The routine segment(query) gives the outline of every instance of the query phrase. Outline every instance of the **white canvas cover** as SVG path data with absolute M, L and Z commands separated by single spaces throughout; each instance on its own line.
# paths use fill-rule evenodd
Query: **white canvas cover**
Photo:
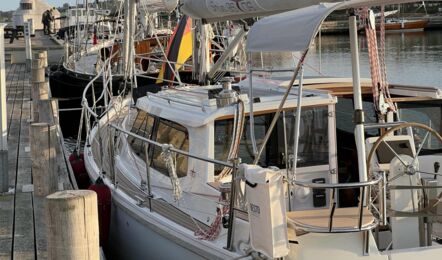
M 312 39 L 316 34 L 321 23 L 331 12 L 335 10 L 340 3 L 323 3 L 321 4 L 307 7 L 267 17 L 260 20 L 253 25 L 248 33 L 247 46 L 247 51 L 252 52 L 269 52 L 278 51 L 282 52 L 287 51 L 296 52 L 308 49 Z
M 394 4 L 412 2 L 418 2 L 415 0 L 349 0 L 345 1 L 333 0 L 180 0 L 180 11 L 193 18 L 206 20 L 207 22 L 211 22 L 242 19 L 250 17 L 265 16 L 296 9 L 327 2 L 346 2 L 346 8 L 355 8 L 369 6 L 389 5 Z
M 286 257 L 289 252 L 289 243 L 288 239 L 284 187 L 282 174 L 278 171 L 274 171 L 270 169 L 262 168 L 256 165 L 252 165 L 242 164 L 239 169 L 243 171 L 246 178 L 252 185 L 246 185 L 246 196 L 248 204 L 248 212 L 249 216 L 251 245 L 253 249 L 264 254 L 270 259 Z

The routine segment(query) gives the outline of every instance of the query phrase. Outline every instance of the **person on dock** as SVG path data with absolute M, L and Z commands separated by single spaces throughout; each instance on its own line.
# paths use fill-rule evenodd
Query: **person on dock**
M 18 34 L 18 29 L 15 27 L 11 29 L 11 31 L 10 42 L 8 43 L 12 44 L 14 41 L 14 39 L 18 39 L 17 40 L 19 39 Z
M 53 8 L 49 10 L 49 18 L 48 16 L 49 22 L 49 34 L 55 33 L 55 15 L 54 17 L 55 9 L 56 9 L 54 6 Z
M 50 23 L 50 10 L 45 10 L 47 11 L 43 12 L 42 16 L 43 30 L 45 35 L 48 35 L 50 31 L 50 27 L 49 29 Z

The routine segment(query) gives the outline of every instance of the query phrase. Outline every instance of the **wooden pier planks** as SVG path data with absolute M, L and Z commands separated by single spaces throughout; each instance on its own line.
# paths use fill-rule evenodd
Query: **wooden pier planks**
M 9 178 L 10 186 L 15 188 L 17 159 L 18 151 L 17 147 L 18 141 L 18 129 L 20 121 L 17 122 L 17 117 L 21 116 L 21 113 L 13 108 L 17 105 L 16 101 L 19 78 L 24 76 L 24 67 L 20 66 L 10 66 L 6 68 L 7 74 L 7 101 L 8 123 L 9 123 L 8 130 L 8 150 Z M 11 195 L 0 196 L 0 259 L 11 259 L 12 255 L 14 237 L 15 198 L 15 194 L 9 194 Z
M 14 188 L 16 192 L 6 195 L 0 195 L 0 260 L 7 259 L 47 259 L 46 224 L 44 205 L 45 198 L 34 197 L 32 190 L 32 181 L 29 132 L 31 113 L 31 109 L 29 73 L 26 70 L 26 64 L 12 64 L 6 66 L 8 129 L 8 141 L 9 179 L 10 187 Z M 62 153 L 58 154 L 60 180 L 62 181 L 65 188 L 72 188 L 68 175 L 68 169 Z
M 30 97 L 28 76 L 25 73 L 19 80 L 16 90 L 17 95 L 14 110 L 19 110 L 20 118 L 13 122 L 19 124 L 16 165 L 16 183 L 14 225 L 13 259 L 35 259 L 35 241 L 34 234 L 33 201 L 32 193 L 28 191 L 26 187 L 29 187 L 32 183 L 30 156 L 28 151 L 29 147 L 29 132 L 30 108 Z

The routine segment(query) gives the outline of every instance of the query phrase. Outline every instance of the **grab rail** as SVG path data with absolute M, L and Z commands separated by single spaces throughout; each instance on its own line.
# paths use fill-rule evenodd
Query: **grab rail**
M 376 218 L 374 222 L 363 229 L 362 227 L 363 217 L 363 210 L 365 202 L 365 197 L 366 189 L 369 188 L 369 198 L 371 195 L 371 187 L 375 185 L 381 185 L 380 190 L 381 190 L 380 207 L 379 213 L 382 225 L 386 223 L 385 213 L 386 197 L 386 191 L 385 174 L 376 174 L 374 179 L 369 181 L 362 182 L 348 183 L 318 183 L 298 181 L 297 180 L 291 181 L 294 185 L 311 189 L 332 189 L 332 195 L 330 201 L 331 206 L 330 211 L 328 225 L 328 233 L 337 232 L 343 232 L 360 231 L 370 229 L 375 227 L 379 222 Z M 357 229 L 353 230 L 347 229 L 349 228 L 343 229 L 338 228 L 333 229 L 333 220 L 336 208 L 336 190 L 343 189 L 350 189 L 353 188 L 360 188 L 360 198 L 358 207 L 359 209 L 358 222 Z M 308 226 L 302 226 L 302 224 L 298 223 L 299 225 L 307 230 L 314 232 L 327 232 L 323 231 L 319 228 Z

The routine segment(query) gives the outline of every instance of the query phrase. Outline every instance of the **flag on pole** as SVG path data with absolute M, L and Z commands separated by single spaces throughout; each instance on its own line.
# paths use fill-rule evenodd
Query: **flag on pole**
M 192 55 L 193 44 L 192 29 L 192 20 L 188 16 L 184 15 L 179 22 L 174 31 L 172 36 L 169 40 L 166 52 L 167 60 L 172 63 L 167 65 L 167 62 L 164 62 L 161 69 L 156 83 L 163 83 L 164 79 L 169 81 L 173 81 L 175 77 L 175 73 L 171 70 L 171 66 L 177 72 L 183 65 Z

